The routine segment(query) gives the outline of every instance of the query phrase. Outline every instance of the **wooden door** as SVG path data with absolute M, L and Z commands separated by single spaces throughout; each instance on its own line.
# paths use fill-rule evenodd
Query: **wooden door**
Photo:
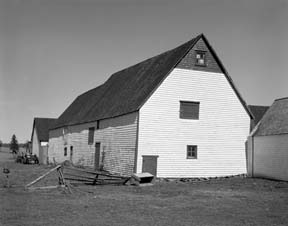
M 48 152 L 48 146 L 40 146 L 39 153 L 39 157 L 38 155 L 39 159 L 39 163 L 42 164 L 47 164 Z
M 73 146 L 70 146 L 70 162 L 73 163 Z
M 46 164 L 45 165 L 49 162 L 47 161 L 48 159 L 48 146 L 43 146 L 42 151 L 43 149 L 42 163 L 42 164 Z
M 99 170 L 100 166 L 100 153 L 101 143 L 96 142 L 95 145 L 95 151 L 94 166 L 95 170 Z
M 155 176 L 156 178 L 157 174 L 157 162 L 158 156 L 148 155 L 150 156 L 141 156 L 143 157 L 142 168 L 142 172 L 148 172 Z

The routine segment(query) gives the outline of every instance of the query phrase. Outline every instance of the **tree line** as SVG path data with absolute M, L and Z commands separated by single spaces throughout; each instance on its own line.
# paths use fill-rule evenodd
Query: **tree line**
M 29 147 L 29 143 L 31 142 L 27 141 L 25 142 L 27 143 L 18 143 L 18 142 L 17 138 L 15 134 L 13 134 L 11 138 L 11 139 L 10 143 L 3 143 L 0 139 L 0 148 L 3 147 L 8 147 L 11 151 L 14 154 L 18 154 L 20 146 L 21 147 L 22 147 L 26 149 L 30 148 Z

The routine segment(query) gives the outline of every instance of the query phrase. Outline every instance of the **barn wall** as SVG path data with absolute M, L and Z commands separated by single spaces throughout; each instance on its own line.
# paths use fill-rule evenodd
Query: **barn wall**
M 175 68 L 171 73 L 143 106 L 140 110 L 139 123 L 138 157 L 137 162 L 137 172 L 141 172 L 142 166 L 143 155 L 158 155 L 158 166 L 157 171 L 158 177 L 201 177 L 234 175 L 246 173 L 246 165 L 245 142 L 249 134 L 250 122 L 250 118 L 223 73 L 216 73 Z M 199 120 L 183 119 L 179 118 L 180 101 L 200 101 L 200 109 Z M 187 145 L 198 145 L 198 159 L 187 159 L 186 153 Z
M 95 149 L 95 142 L 101 142 L 101 154 L 100 159 L 103 160 L 104 169 L 115 173 L 119 173 L 123 175 L 128 175 L 133 174 L 136 145 L 137 123 L 138 112 L 125 115 L 109 119 L 101 120 L 99 124 L 100 128 L 96 131 L 96 122 L 72 126 L 68 126 L 64 131 L 65 135 L 63 136 L 63 128 L 50 131 L 49 148 L 49 159 L 53 159 L 53 156 L 58 163 L 70 159 L 70 147 L 73 146 L 73 155 L 72 160 L 74 164 L 94 167 Z M 95 127 L 94 143 L 88 146 L 88 131 L 89 127 Z M 64 156 L 64 147 L 67 147 L 67 156 Z
M 254 139 L 254 177 L 264 177 L 288 181 L 288 133 L 283 135 L 265 136 L 255 136 Z
M 40 147 L 40 142 L 39 142 L 36 128 L 34 126 L 33 130 L 34 129 L 33 133 L 32 142 L 32 154 L 38 155 L 36 156 L 39 157 Z

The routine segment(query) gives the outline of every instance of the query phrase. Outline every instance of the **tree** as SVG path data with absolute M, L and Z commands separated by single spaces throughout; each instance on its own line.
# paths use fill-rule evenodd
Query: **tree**
M 11 139 L 10 146 L 10 150 L 11 150 L 13 154 L 17 154 L 19 149 L 19 147 L 17 139 L 15 134 L 14 133 Z

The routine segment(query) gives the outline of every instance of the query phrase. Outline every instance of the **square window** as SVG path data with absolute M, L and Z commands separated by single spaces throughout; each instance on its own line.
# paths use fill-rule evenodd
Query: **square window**
M 206 66 L 206 52 L 204 51 L 196 51 L 196 60 L 195 65 L 198 66 Z
M 180 118 L 183 119 L 194 119 L 198 120 L 199 118 L 199 111 L 200 103 L 198 102 L 180 101 Z
M 187 159 L 197 159 L 197 145 L 187 145 Z
M 88 139 L 88 143 L 89 145 L 93 144 L 94 140 L 94 137 L 95 127 L 91 127 L 89 128 Z

